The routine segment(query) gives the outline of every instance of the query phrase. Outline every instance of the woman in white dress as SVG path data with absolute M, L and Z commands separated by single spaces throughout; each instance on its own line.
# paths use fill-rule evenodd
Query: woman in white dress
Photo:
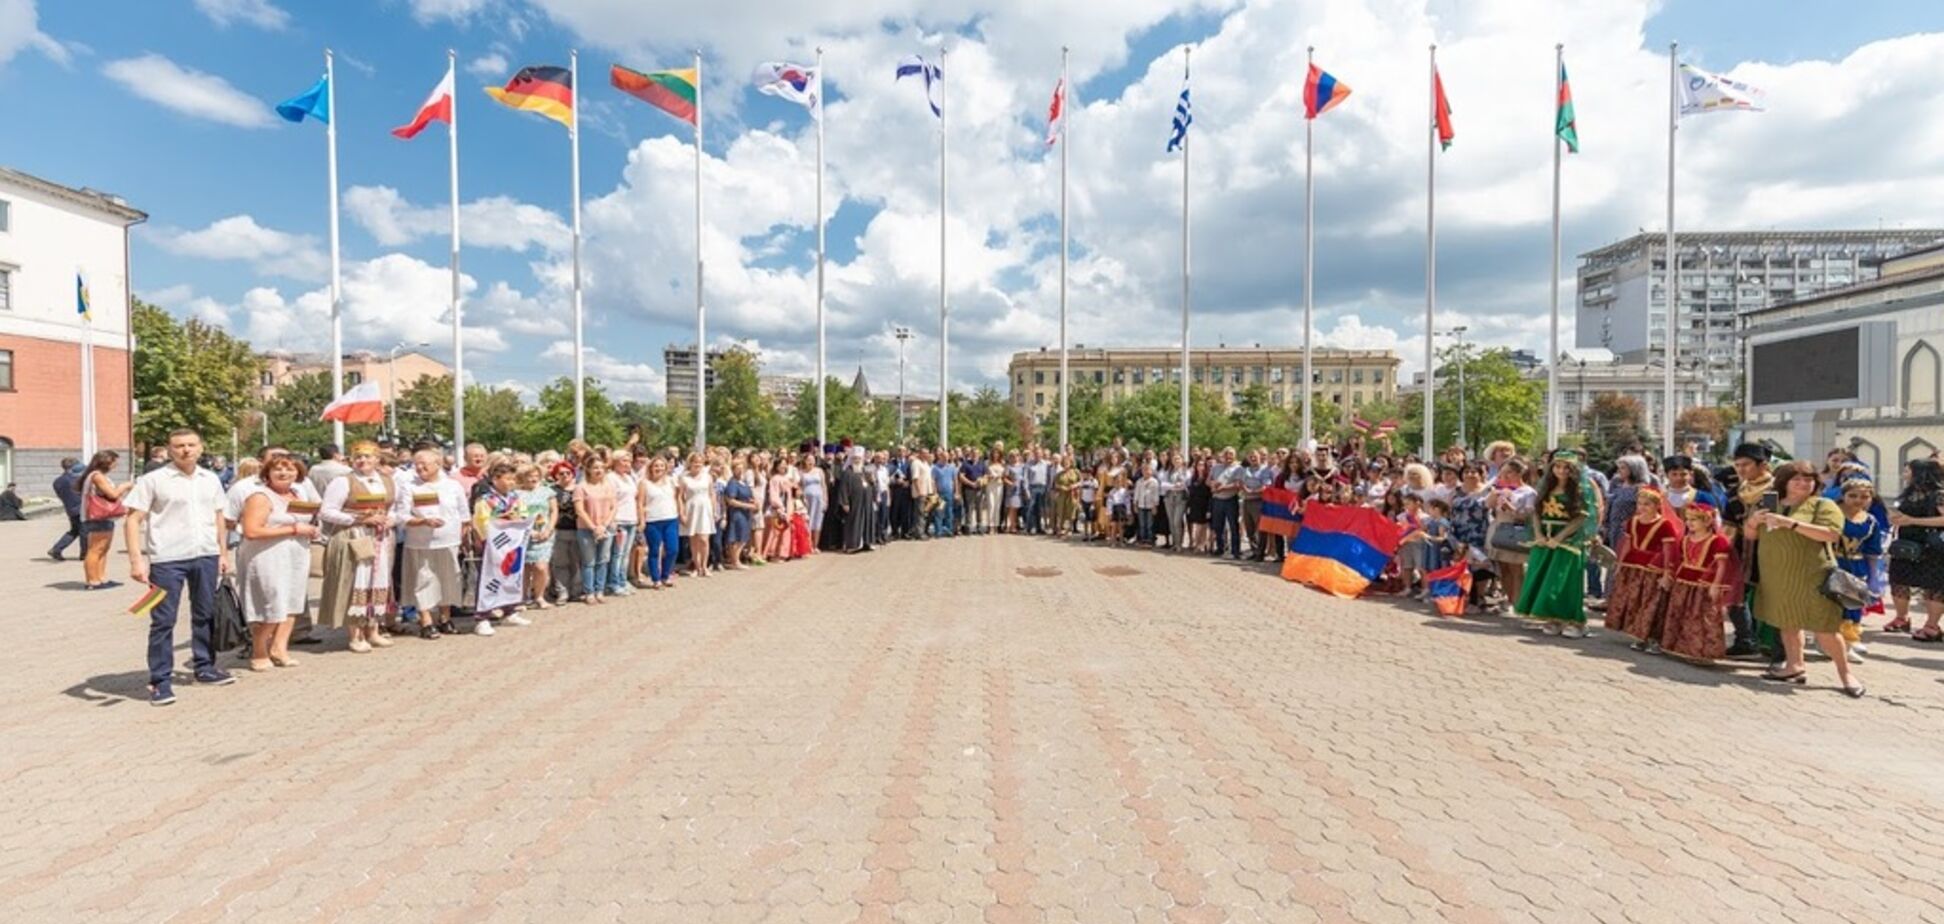
M 261 483 L 251 488 L 244 500 L 240 526 L 243 537 L 235 564 L 242 577 L 240 600 L 252 637 L 251 670 L 264 672 L 272 666 L 291 667 L 297 663 L 288 657 L 288 644 L 297 618 L 306 613 L 311 540 L 319 534 L 312 522 L 319 505 L 304 501 L 293 488 L 305 475 L 302 463 L 292 456 L 273 456 L 261 473 Z
M 714 535 L 716 522 L 714 478 L 701 453 L 691 453 L 687 460 L 687 470 L 676 478 L 682 513 L 681 533 L 688 538 L 691 561 L 691 574 L 696 577 L 706 577 L 709 558 L 710 539 Z

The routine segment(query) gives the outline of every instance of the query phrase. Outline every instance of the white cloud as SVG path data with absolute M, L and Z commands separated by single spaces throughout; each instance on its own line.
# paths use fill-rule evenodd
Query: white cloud
M 177 112 L 196 118 L 244 128 L 263 128 L 275 123 L 271 107 L 262 101 L 239 90 L 221 77 L 182 67 L 160 54 L 149 54 L 109 62 L 103 70 L 106 75 L 135 95 Z
M 197 10 L 219 27 L 226 27 L 239 22 L 267 30 L 278 31 L 287 27 L 290 21 L 289 13 L 268 0 L 193 0 Z
M 618 359 L 595 347 L 589 346 L 583 349 L 583 368 L 588 377 L 599 380 L 604 390 L 615 399 L 659 403 L 665 396 L 665 383 L 660 370 L 650 363 L 631 363 Z M 571 376 L 573 368 L 573 345 L 571 339 L 552 342 L 540 355 L 541 359 L 559 370 L 561 374 Z
M 489 80 L 504 80 L 510 73 L 508 60 L 505 55 L 496 50 L 473 58 L 465 64 L 465 70 L 473 76 Z
M 203 229 L 191 231 L 165 227 L 143 232 L 165 251 L 180 256 L 212 260 L 236 260 L 250 263 L 258 272 L 306 281 L 327 279 L 329 267 L 328 257 L 315 238 L 263 227 L 250 215 L 241 214 L 219 219 Z
M 567 223 L 551 211 L 503 196 L 495 196 L 462 204 L 460 218 L 462 246 L 523 251 L 534 248 L 562 253 L 571 247 L 571 232 Z M 396 189 L 388 186 L 354 186 L 346 190 L 343 197 L 344 210 L 383 246 L 401 246 L 423 238 L 449 236 L 451 220 L 449 206 L 416 206 L 406 201 Z
M 31 49 L 39 52 L 57 63 L 65 65 L 70 61 L 70 52 L 62 44 L 39 30 L 36 3 L 32 0 L 0 0 L 0 66 L 3 66 L 21 51 Z
M 465 20 L 482 11 L 492 4 L 493 0 L 408 0 L 415 17 L 422 23 L 442 19 Z

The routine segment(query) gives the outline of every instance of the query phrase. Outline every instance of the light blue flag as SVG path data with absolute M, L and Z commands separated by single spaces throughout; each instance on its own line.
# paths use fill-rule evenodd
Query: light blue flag
M 320 77 L 316 84 L 303 93 L 279 104 L 274 108 L 279 115 L 288 121 L 301 123 L 308 116 L 324 123 L 329 124 L 329 107 L 331 90 L 328 77 Z

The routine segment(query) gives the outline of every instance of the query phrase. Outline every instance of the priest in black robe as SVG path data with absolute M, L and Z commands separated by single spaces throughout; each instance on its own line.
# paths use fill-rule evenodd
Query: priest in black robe
M 860 447 L 845 462 L 837 483 L 836 506 L 843 514 L 842 532 L 844 553 L 868 551 L 872 548 L 872 532 L 874 527 L 876 491 L 874 479 L 865 470 Z

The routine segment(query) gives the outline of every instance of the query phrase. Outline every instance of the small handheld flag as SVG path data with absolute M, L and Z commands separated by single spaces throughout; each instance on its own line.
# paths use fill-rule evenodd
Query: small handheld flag
M 331 90 L 328 77 L 321 77 L 314 85 L 302 93 L 276 105 L 275 110 L 279 116 L 290 122 L 301 123 L 307 116 L 325 124 L 329 124 L 329 106 Z
M 132 604 L 128 608 L 126 612 L 133 616 L 147 616 L 167 595 L 163 589 L 149 584 L 147 590 Z
M 76 277 L 77 307 L 77 314 L 86 320 L 92 320 L 90 295 L 86 281 L 82 273 L 77 270 Z
M 752 76 L 752 84 L 761 93 L 778 97 L 805 107 L 813 119 L 821 120 L 823 95 L 820 70 L 813 67 L 777 62 L 765 62 L 757 66 Z
M 571 129 L 575 126 L 572 71 L 556 66 L 530 66 L 521 69 L 503 88 L 486 88 L 485 92 L 497 102 L 513 109 L 533 112 L 555 121 Z
M 1682 63 L 1679 67 L 1681 74 L 1679 115 L 1684 116 L 1701 113 L 1731 110 L 1761 111 L 1760 99 L 1763 92 L 1753 86 Z
M 1468 562 L 1461 558 L 1450 566 L 1428 573 L 1424 577 L 1428 594 L 1440 615 L 1450 617 L 1464 616 L 1473 581 Z
M 895 79 L 900 80 L 907 76 L 922 76 L 925 83 L 927 100 L 934 115 L 942 119 L 942 112 L 934 88 L 935 83 L 942 82 L 942 70 L 939 66 L 928 62 L 920 56 L 913 54 L 898 61 Z
M 645 73 L 636 71 L 617 64 L 611 67 L 610 80 L 612 86 L 663 111 L 687 125 L 694 126 L 697 121 L 697 87 L 699 76 L 695 68 L 667 70 Z
M 391 130 L 391 134 L 401 139 L 410 140 L 422 131 L 434 120 L 451 125 L 453 109 L 454 76 L 450 67 L 440 82 L 431 92 L 419 109 L 410 123 Z
M 1172 121 L 1172 133 L 1167 144 L 1167 152 L 1173 152 L 1182 148 L 1185 143 L 1188 131 L 1193 121 L 1190 95 L 1189 76 L 1184 68 L 1184 80 Z
M 1452 112 L 1442 84 L 1441 75 L 1434 70 L 1433 75 L 1434 101 L 1434 119 L 1441 150 L 1448 150 L 1453 141 L 1455 134 L 1451 116 Z
M 1333 76 L 1312 64 L 1308 69 L 1303 94 L 1306 118 L 1314 119 L 1344 101 L 1351 94 L 1351 89 Z
M 1580 150 L 1576 122 L 1576 112 L 1566 69 L 1562 61 L 1559 73 L 1556 109 L 1556 134 L 1560 141 L 1564 142 L 1569 152 L 1576 153 Z

